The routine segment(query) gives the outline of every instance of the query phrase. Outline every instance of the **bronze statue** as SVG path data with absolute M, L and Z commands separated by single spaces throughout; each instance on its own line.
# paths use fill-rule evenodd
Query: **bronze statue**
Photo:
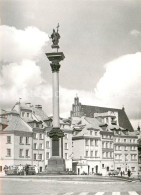
M 54 28 L 53 30 L 53 34 L 52 32 L 50 39 L 51 37 L 53 43 L 52 45 L 52 48 L 57 48 L 57 51 L 59 47 L 58 42 L 59 44 L 60 34 L 58 32 L 59 25 L 58 23 L 57 29 L 56 33 Z

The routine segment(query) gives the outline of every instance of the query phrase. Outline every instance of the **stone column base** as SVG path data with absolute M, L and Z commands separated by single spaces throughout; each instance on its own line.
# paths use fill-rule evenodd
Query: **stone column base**
M 47 174 L 61 174 L 65 173 L 65 160 L 62 158 L 58 156 L 52 156 L 48 161 Z

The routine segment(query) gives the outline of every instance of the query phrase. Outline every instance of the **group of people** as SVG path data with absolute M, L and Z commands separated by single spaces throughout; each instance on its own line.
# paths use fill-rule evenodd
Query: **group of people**
M 127 172 L 128 177 L 130 177 L 131 176 L 131 172 L 129 168 Z M 123 175 L 125 175 L 125 172 L 123 171 L 120 172 L 122 178 Z

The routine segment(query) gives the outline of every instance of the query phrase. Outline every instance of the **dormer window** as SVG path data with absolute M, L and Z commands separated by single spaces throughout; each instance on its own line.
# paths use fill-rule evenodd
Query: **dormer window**
M 93 131 L 91 129 L 90 131 L 90 135 L 93 135 Z

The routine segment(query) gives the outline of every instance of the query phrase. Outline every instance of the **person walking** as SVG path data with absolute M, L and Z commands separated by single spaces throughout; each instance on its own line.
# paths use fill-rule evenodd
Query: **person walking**
M 23 168 L 21 164 L 18 166 L 18 172 L 21 176 L 22 174 L 22 172 Z
M 132 176 L 131 175 L 131 172 L 129 168 L 128 170 L 128 177 Z
M 123 173 L 121 170 L 121 178 Z

